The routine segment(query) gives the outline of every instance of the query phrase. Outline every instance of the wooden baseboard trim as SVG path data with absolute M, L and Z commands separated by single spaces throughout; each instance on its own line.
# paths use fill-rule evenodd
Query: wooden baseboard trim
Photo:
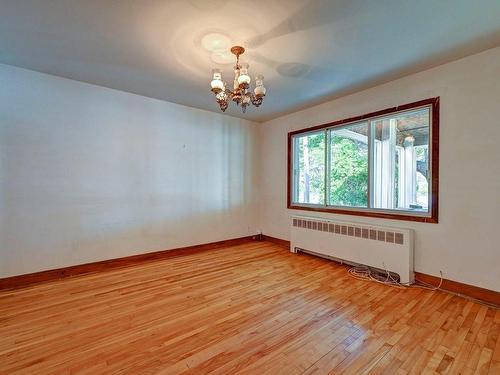
M 290 241 L 277 238 L 265 235 L 262 235 L 262 240 L 266 241 L 271 242 L 277 245 L 285 248 L 288 249 L 290 248 Z
M 442 290 L 462 295 L 463 296 L 498 306 L 500 306 L 500 292 L 495 291 L 447 279 L 443 279 L 441 287 Z M 415 272 L 416 280 L 429 284 L 438 286 L 441 278 L 419 272 Z M 290 247 L 290 241 L 275 238 L 267 235 L 263 235 L 263 239 L 289 249 Z
M 138 263 L 147 262 L 209 250 L 223 248 L 243 244 L 255 240 L 257 236 L 248 236 L 244 237 L 184 247 L 141 254 L 118 258 L 67 267 L 33 273 L 14 276 L 0 279 L 0 290 L 11 290 L 64 278 L 80 275 L 105 271 L 107 270 L 132 266 Z
M 90 263 L 66 267 L 62 268 L 15 276 L 0 279 L 0 290 L 5 290 L 16 289 L 32 285 L 69 277 L 86 274 L 100 272 L 107 270 L 126 267 L 139 263 L 158 260 L 172 257 L 190 254 L 197 252 L 234 246 L 249 242 L 255 240 L 257 236 L 248 236 L 244 237 L 185 247 L 159 251 Z M 441 289 L 447 291 L 458 294 L 494 305 L 500 306 L 500 292 L 495 291 L 447 279 L 443 279 Z M 437 286 L 440 281 L 439 277 L 417 272 L 415 272 L 416 280 Z M 290 249 L 290 241 L 281 239 L 266 235 L 262 235 L 262 240 L 270 242 L 287 249 Z
M 440 289 L 468 297 L 480 301 L 495 305 L 500 307 L 500 292 L 495 291 L 447 279 L 443 279 L 442 284 Z M 438 286 L 440 282 L 440 277 L 430 275 L 418 272 L 415 272 L 415 280 L 436 286 Z

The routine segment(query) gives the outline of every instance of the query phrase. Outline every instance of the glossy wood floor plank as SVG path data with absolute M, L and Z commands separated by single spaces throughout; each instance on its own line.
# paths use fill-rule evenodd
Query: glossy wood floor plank
M 500 310 L 448 294 L 415 288 L 401 290 L 375 283 L 356 280 L 348 276 L 347 268 L 313 256 L 291 254 L 277 245 L 267 242 L 251 242 L 246 244 L 159 260 L 130 267 L 70 278 L 17 290 L 0 292 L 0 374 L 314 374 L 475 374 L 498 374 L 500 367 Z

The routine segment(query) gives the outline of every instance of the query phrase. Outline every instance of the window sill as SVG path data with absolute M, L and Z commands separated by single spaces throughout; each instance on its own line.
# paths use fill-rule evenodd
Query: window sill
M 349 215 L 379 218 L 394 220 L 411 221 L 415 222 L 434 223 L 438 223 L 437 210 L 430 215 L 423 214 L 417 215 L 413 215 L 406 211 L 399 213 L 397 211 L 389 213 L 374 210 L 346 209 L 337 208 L 314 205 L 302 205 L 294 203 L 287 205 L 287 209 L 310 211 L 330 213 L 336 214 Z

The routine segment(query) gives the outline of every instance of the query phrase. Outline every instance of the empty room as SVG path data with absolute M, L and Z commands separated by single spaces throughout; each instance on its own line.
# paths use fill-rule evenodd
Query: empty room
M 126 374 L 134 375 L 179 374 L 355 374 L 500 374 L 500 143 L 500 0 L 267 0 L 0 0 L 0 371 L 1 375 Z

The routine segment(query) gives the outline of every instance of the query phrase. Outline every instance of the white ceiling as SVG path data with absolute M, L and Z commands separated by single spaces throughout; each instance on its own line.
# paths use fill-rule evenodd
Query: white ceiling
M 242 60 L 249 62 L 251 75 L 264 74 L 268 91 L 264 104 L 258 109 L 250 108 L 244 116 L 238 109 L 227 110 L 230 115 L 261 121 L 433 66 L 500 45 L 500 0 L 309 0 L 245 0 L 0 0 L 0 62 L 208 110 L 219 111 L 209 87 L 212 67 L 222 67 L 226 81 L 231 82 L 232 64 L 217 65 L 201 42 L 204 36 L 213 33 L 223 34 L 233 44 L 242 44 L 248 49 Z

